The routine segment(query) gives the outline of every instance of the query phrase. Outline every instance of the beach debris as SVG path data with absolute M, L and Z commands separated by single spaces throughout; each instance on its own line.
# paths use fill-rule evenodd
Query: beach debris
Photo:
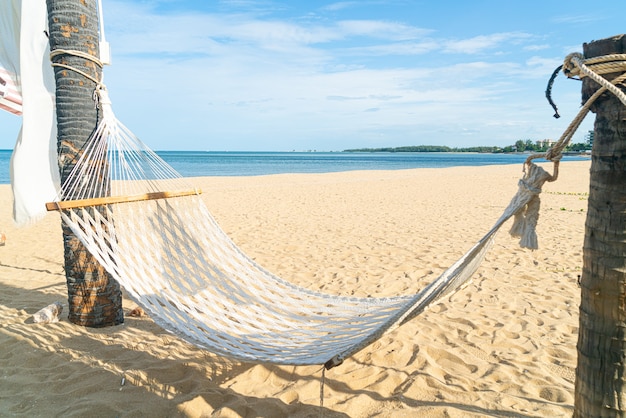
M 0 246 L 4 246 L 6 243 L 6 236 L 5 234 L 0 232 Z
M 44 323 L 42 324 L 58 322 L 60 314 L 61 314 L 63 309 L 63 305 L 59 302 L 55 302 L 37 311 L 33 316 L 33 321 L 36 323 Z
M 143 317 L 145 314 L 142 308 L 140 307 L 136 307 L 129 312 L 129 316 L 134 317 Z

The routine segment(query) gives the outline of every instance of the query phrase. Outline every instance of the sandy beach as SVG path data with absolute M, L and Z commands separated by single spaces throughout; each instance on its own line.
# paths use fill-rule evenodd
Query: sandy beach
M 185 343 L 154 324 L 149 317 L 127 317 L 123 325 L 101 329 L 81 328 L 68 322 L 60 217 L 53 212 L 32 227 L 16 228 L 11 217 L 11 186 L 0 184 L 0 231 L 6 234 L 6 243 L 0 250 L 0 416 L 47 417 L 201 417 L 552 417 L 571 416 L 573 410 L 579 297 L 577 279 L 582 270 L 582 251 L 587 204 L 590 161 L 562 162 L 558 181 L 544 185 L 538 229 L 539 250 L 520 250 L 517 240 L 508 236 L 509 220 L 469 285 L 326 374 L 323 407 L 320 403 L 321 366 L 296 367 L 248 364 L 230 361 Z M 375 297 L 415 293 L 445 270 L 490 229 L 514 195 L 522 172 L 521 165 L 239 177 L 194 178 L 215 218 L 241 249 L 269 270 L 298 285 L 333 294 Z M 32 314 L 55 300 L 64 303 L 61 321 L 49 324 L 33 323 Z M 137 306 L 125 298 L 125 313 Z

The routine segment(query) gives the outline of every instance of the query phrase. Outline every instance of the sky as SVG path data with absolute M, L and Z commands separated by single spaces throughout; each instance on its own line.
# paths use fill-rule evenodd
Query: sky
M 339 151 L 347 149 L 429 145 L 457 147 L 513 145 L 517 140 L 558 139 L 580 108 L 580 81 L 558 76 L 552 92 L 562 118 L 556 120 L 544 94 L 551 74 L 570 52 L 581 52 L 583 43 L 624 33 L 623 13 L 619 13 L 620 0 L 602 2 L 541 0 L 512 1 L 494 0 L 361 0 L 357 1 L 189 0 L 102 0 L 106 40 L 111 44 L 112 63 L 103 70 L 116 116 L 153 150 L 249 151 Z M 12 149 L 22 119 L 0 111 L 0 149 Z M 594 121 L 590 113 L 572 141 L 583 142 Z

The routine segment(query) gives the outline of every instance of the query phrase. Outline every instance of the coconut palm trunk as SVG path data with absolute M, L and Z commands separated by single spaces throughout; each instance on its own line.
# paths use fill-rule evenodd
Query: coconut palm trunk
M 101 327 L 123 323 L 122 299 L 119 285 L 100 265 L 76 237 L 64 222 L 62 226 L 63 234 L 65 271 L 68 290 L 69 312 L 69 320 L 75 324 L 93 327 Z M 82 152 L 85 144 L 96 125 L 98 115 L 94 104 L 93 95 L 96 84 L 92 81 L 74 70 L 63 67 L 55 67 L 59 166 L 62 182 L 66 179 Z M 47 0 L 49 26 L 50 50 L 77 50 L 97 57 L 99 53 L 97 5 L 95 0 Z M 97 80 L 101 80 L 101 68 L 92 61 L 69 53 L 54 56 L 52 61 L 81 71 L 93 77 Z
M 574 417 L 626 417 L 626 195 L 626 107 L 612 93 L 605 93 L 596 101 L 592 110 L 596 115 L 594 130 L 588 211 L 586 222 L 581 287 L 580 321 L 578 344 L 578 363 L 576 373 Z M 588 58 L 616 53 L 626 53 L 626 37 L 622 35 L 611 38 L 584 44 L 584 56 Z M 583 102 L 599 87 L 591 80 L 583 79 Z M 611 79 L 620 74 L 606 74 L 606 78 Z

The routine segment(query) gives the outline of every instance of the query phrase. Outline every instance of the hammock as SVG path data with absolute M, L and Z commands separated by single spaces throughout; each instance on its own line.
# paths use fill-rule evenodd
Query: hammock
M 324 364 L 328 368 L 335 366 L 393 329 L 419 314 L 431 304 L 462 287 L 477 269 L 499 228 L 515 214 L 514 234 L 523 236 L 522 246 L 537 247 L 533 233 L 541 184 L 554 178 L 540 167 L 530 163 L 517 193 L 501 217 L 484 237 L 437 279 L 415 295 L 381 298 L 362 298 L 334 296 L 299 287 L 270 273 L 242 252 L 220 228 L 208 210 L 198 191 L 114 117 L 105 89 L 98 90 L 102 119 L 73 170 L 63 185 L 58 200 L 47 204 L 49 210 L 59 210 L 63 219 L 86 247 L 141 307 L 163 328 L 194 344 L 220 355 L 240 361 L 296 365 Z

